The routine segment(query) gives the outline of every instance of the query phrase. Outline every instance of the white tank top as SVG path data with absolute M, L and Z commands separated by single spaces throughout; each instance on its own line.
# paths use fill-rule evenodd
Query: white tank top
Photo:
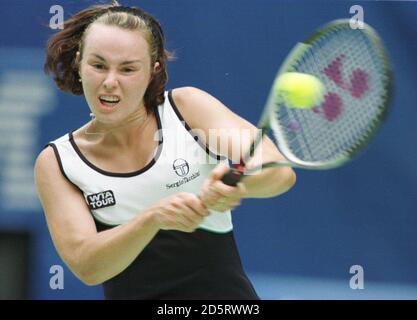
M 218 163 L 224 163 L 228 165 L 228 160 L 209 151 L 207 147 L 200 142 L 183 119 L 173 101 L 171 92 L 167 92 L 165 102 L 157 108 L 156 117 L 159 129 L 155 137 L 159 142 L 152 161 L 139 171 L 128 173 L 113 173 L 100 169 L 86 159 L 74 141 L 72 132 L 57 139 L 50 144 L 53 148 L 58 160 L 60 168 L 64 176 L 81 190 L 94 218 L 104 224 L 113 226 L 125 223 L 162 198 L 180 192 L 188 192 L 198 195 L 205 180 Z M 211 211 L 209 216 L 202 221 L 199 228 L 214 232 L 223 233 L 233 230 L 230 211 L 223 213 Z

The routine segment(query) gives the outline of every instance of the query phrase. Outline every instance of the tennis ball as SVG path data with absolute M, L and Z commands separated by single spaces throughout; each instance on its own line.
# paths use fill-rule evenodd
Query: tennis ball
M 294 72 L 288 72 L 280 75 L 274 85 L 274 91 L 277 98 L 282 97 L 287 106 L 294 108 L 306 109 L 311 108 L 321 103 L 324 91 L 324 86 L 318 78 L 310 74 Z

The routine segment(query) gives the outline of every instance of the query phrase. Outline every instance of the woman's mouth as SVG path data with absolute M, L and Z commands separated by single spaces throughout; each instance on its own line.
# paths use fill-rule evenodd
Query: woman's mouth
M 120 101 L 120 97 L 113 95 L 103 95 L 99 96 L 100 105 L 106 109 L 111 109 L 115 108 Z

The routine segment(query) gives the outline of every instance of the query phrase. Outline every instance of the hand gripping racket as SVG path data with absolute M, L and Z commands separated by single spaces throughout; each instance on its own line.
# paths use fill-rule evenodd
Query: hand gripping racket
M 324 26 L 294 48 L 290 53 L 281 67 L 275 79 L 258 125 L 260 130 L 240 164 L 234 166 L 222 179 L 225 184 L 235 186 L 247 173 L 245 166 L 266 133 L 270 131 L 279 150 L 286 159 L 285 161 L 264 163 L 253 170 L 279 166 L 287 166 L 299 168 L 324 170 L 338 167 L 344 165 L 369 144 L 387 114 L 393 86 L 393 78 L 388 56 L 378 35 L 370 26 L 365 24 L 363 29 L 352 29 L 348 20 L 335 20 Z M 320 104 L 308 109 L 291 108 L 274 92 L 274 86 L 279 76 L 287 72 L 296 72 L 310 74 L 321 80 L 325 90 Z

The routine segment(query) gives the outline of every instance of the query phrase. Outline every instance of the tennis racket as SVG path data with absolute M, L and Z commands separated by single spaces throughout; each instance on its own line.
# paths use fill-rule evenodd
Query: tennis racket
M 251 171 L 280 166 L 286 166 L 307 169 L 325 170 L 342 166 L 352 159 L 369 144 L 385 118 L 388 110 L 393 88 L 393 78 L 388 56 L 378 35 L 370 26 L 365 24 L 363 29 L 351 29 L 348 19 L 332 21 L 318 30 L 304 41 L 297 44 L 287 57 L 276 76 L 258 125 L 259 132 L 239 164 L 233 165 L 231 169 L 221 180 L 226 184 L 234 187 L 243 177 L 249 174 L 244 165 L 250 160 L 265 134 L 271 131 L 273 139 L 281 153 L 285 157 L 285 161 L 264 163 Z M 280 99 L 274 89 L 275 84 L 280 75 L 287 72 L 298 72 L 312 75 L 320 79 L 324 86 L 324 94 L 320 104 L 309 109 L 297 109 L 285 104 L 285 99 Z

